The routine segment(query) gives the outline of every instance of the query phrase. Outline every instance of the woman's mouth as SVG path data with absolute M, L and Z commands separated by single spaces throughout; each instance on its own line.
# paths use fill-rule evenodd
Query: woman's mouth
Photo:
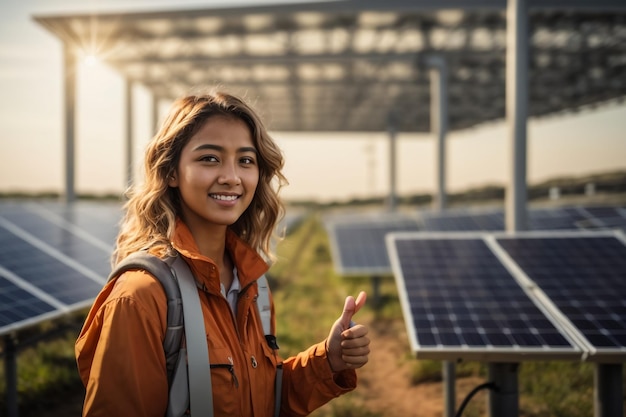
M 233 201 L 239 198 L 239 195 L 231 195 L 213 194 L 209 194 L 210 197 L 217 200 L 226 201 Z

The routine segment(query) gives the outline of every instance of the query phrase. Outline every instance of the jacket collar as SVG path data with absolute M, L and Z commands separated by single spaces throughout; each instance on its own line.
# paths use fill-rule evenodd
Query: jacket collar
M 176 222 L 175 231 L 172 241 L 172 245 L 188 262 L 197 281 L 205 287 L 209 292 L 216 293 L 220 292 L 219 280 L 216 263 L 211 259 L 199 253 L 198 247 L 189 228 L 179 217 Z M 242 290 L 270 269 L 268 265 L 259 254 L 233 232 L 228 228 L 226 238 L 226 250 L 228 250 L 237 269 Z

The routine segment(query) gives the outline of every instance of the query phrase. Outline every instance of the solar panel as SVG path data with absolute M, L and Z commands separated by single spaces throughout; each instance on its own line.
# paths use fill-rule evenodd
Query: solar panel
M 621 228 L 626 230 L 626 215 L 620 207 L 587 207 L 578 206 L 578 207 L 528 208 L 528 229 L 533 230 L 565 230 L 588 229 L 602 229 Z M 420 214 L 421 229 L 427 231 L 503 231 L 505 227 L 505 215 L 503 209 L 455 209 L 441 212 L 425 212 Z
M 463 210 L 449 210 L 442 212 L 424 212 L 421 217 L 422 229 L 429 231 L 497 231 L 504 229 L 504 215 L 503 210 L 496 210 L 479 211 Z
M 4 207 L 0 211 L 0 225 L 4 224 L 6 228 L 19 238 L 41 246 L 50 247 L 68 257 L 87 267 L 101 276 L 107 276 L 110 269 L 110 264 L 109 260 L 113 245 L 84 230 L 79 226 L 60 217 L 56 217 L 51 213 L 46 213 L 44 208 L 28 204 Z M 116 230 L 115 223 L 99 226 L 108 233 Z M 95 228 L 91 223 L 92 231 Z
M 55 306 L 50 304 L 6 278 L 10 273 L 0 270 L 0 333 L 6 333 L 17 327 L 21 327 L 27 322 L 35 318 L 39 319 L 47 314 L 51 314 L 59 309 Z
M 1 201 L 0 206 L 0 300 L 0 335 L 89 305 L 102 287 L 110 270 L 109 260 L 120 214 L 120 205 L 105 205 L 76 203 L 69 205 L 58 203 L 44 203 L 12 201 Z
M 417 219 L 399 214 L 383 214 L 364 217 L 331 221 L 326 222 L 330 239 L 330 243 L 335 270 L 341 275 L 345 276 L 366 275 L 391 275 L 391 268 L 385 244 L 385 235 L 390 232 L 403 231 L 418 231 Z
M 105 202 L 83 201 L 67 204 L 59 202 L 49 201 L 42 203 L 28 205 L 29 209 L 52 222 L 57 224 L 61 223 L 70 224 L 88 235 L 106 243 L 108 247 L 113 247 L 117 234 L 119 222 L 122 216 L 121 205 L 119 202 Z
M 387 243 L 412 346 L 418 357 L 441 360 L 468 360 L 503 361 L 524 359 L 561 358 L 580 358 L 582 351 L 569 334 L 563 331 L 535 300 L 531 299 L 509 271 L 500 261 L 479 234 L 447 234 L 397 233 L 387 236 Z
M 605 360 L 609 357 L 623 359 L 626 354 L 626 246 L 617 234 L 593 234 L 570 233 L 561 235 L 504 236 L 497 238 L 497 242 L 524 272 L 543 292 L 549 300 L 586 339 L 591 346 L 592 355 L 600 360 Z
M 573 230 L 577 229 L 576 221 L 583 217 L 579 213 L 562 208 L 531 208 L 528 212 L 528 228 L 531 230 Z

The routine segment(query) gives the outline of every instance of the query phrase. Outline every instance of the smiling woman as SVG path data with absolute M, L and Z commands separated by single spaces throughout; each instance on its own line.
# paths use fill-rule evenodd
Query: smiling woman
M 276 226 L 285 211 L 277 193 L 284 182 L 282 153 L 252 108 L 238 98 L 227 94 L 217 93 L 183 98 L 176 101 L 161 128 L 147 146 L 144 163 L 145 181 L 131 189 L 113 258 L 115 265 L 135 252 L 146 250 L 166 260 L 182 258 L 196 280 L 190 292 L 197 292 L 202 317 L 198 318 L 206 333 L 198 339 L 208 343 L 211 383 L 206 387 L 190 386 L 189 390 L 212 400 L 214 415 L 240 415 L 262 417 L 282 415 L 307 415 L 324 404 L 356 387 L 356 370 L 368 362 L 369 342 L 367 325 L 353 324 L 352 317 L 365 303 L 366 293 L 347 297 L 340 316 L 331 327 L 326 339 L 291 357 L 281 361 L 275 339 L 275 311 L 272 301 L 263 312 L 269 315 L 271 335 L 266 338 L 264 321 L 255 301 L 262 290 L 257 281 L 269 268 L 268 262 L 274 259 L 271 243 Z M 165 345 L 169 301 L 159 283 L 145 270 L 129 270 L 110 281 L 100 293 L 93 305 L 76 344 L 77 363 L 86 391 L 83 416 L 120 415 L 175 417 L 168 402 L 170 376 L 167 371 Z M 179 408 L 200 415 L 193 402 L 184 402 Z M 188 372 L 202 372 L 194 367 Z

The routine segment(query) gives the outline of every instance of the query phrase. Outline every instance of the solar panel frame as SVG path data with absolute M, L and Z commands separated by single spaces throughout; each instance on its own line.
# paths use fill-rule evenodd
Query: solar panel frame
M 413 309 L 409 297 L 402 267 L 397 249 L 396 242 L 403 239 L 436 240 L 481 240 L 491 249 L 491 245 L 486 238 L 492 234 L 483 232 L 400 232 L 387 234 L 386 241 L 390 260 L 398 288 L 399 296 L 411 347 L 417 357 L 423 359 L 446 360 L 472 360 L 494 362 L 516 362 L 524 360 L 581 360 L 585 354 L 585 348 L 580 342 L 575 332 L 563 326 L 550 310 L 533 295 L 525 281 L 518 281 L 517 272 L 512 272 L 500 259 L 497 253 L 492 252 L 494 257 L 508 273 L 511 280 L 525 295 L 527 299 L 545 318 L 553 327 L 569 344 L 567 348 L 559 346 L 535 348 L 511 345 L 511 347 L 493 346 L 472 347 L 467 345 L 457 346 L 430 346 L 420 345 L 414 324 Z

